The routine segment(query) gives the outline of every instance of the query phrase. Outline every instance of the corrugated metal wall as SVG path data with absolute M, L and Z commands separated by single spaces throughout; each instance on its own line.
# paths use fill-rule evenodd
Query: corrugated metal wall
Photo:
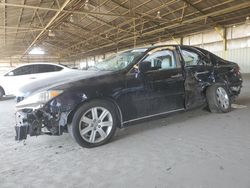
M 237 63 L 239 64 L 242 73 L 250 73 L 250 24 L 242 24 L 235 26 L 227 27 L 227 51 L 223 51 L 223 43 L 221 35 L 219 34 L 217 30 L 206 31 L 201 33 L 198 33 L 193 35 L 187 36 L 183 39 L 183 43 L 186 45 L 192 45 L 200 47 L 206 49 L 223 58 Z

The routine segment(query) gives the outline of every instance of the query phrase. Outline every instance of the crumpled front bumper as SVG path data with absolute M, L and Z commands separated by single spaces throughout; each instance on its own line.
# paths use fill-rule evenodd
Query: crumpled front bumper
M 62 113 L 52 114 L 51 112 L 47 112 L 42 109 L 27 109 L 23 110 L 18 110 L 15 115 L 16 115 L 15 133 L 16 132 L 15 140 L 20 141 L 26 139 L 28 135 L 33 136 L 37 136 L 46 134 L 47 135 L 54 135 L 58 136 L 63 134 L 63 132 L 67 132 L 67 126 L 65 126 L 67 123 L 67 117 L 68 113 Z
M 33 136 L 43 135 L 45 134 L 58 136 L 68 132 L 67 128 L 68 120 L 70 121 L 72 118 L 72 112 L 76 109 L 77 105 L 87 99 L 82 97 L 84 95 L 76 95 L 73 93 L 66 94 L 57 97 L 52 100 L 47 102 L 46 104 L 40 105 L 35 104 L 35 108 L 33 104 L 31 104 L 29 106 L 18 108 L 17 106 L 16 117 L 16 122 L 15 126 L 16 134 L 16 140 L 21 140 L 26 139 L 28 135 Z
M 16 133 L 15 140 L 19 141 L 27 138 L 27 135 L 33 136 L 37 136 L 41 134 L 42 133 L 41 128 L 42 130 L 42 123 L 39 117 L 38 116 L 37 112 L 31 111 L 27 112 L 17 111 L 16 114 L 16 119 L 15 117 L 16 122 L 15 129 Z

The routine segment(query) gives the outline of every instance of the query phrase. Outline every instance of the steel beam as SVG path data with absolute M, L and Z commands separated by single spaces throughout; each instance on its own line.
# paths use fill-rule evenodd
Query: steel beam
M 65 1 L 61 7 L 52 18 L 49 22 L 43 29 L 36 37 L 33 41 L 25 51 L 24 54 L 26 54 L 29 50 L 35 43 L 39 38 L 46 30 L 55 20 L 62 11 L 67 5 L 70 1 L 71 0 L 65 0 Z
M 23 27 L 9 26 L 0 25 L 0 29 L 10 29 L 17 30 L 15 29 L 24 30 L 41 30 L 44 28 L 30 27 Z
M 209 10 L 218 6 L 219 6 L 235 1 L 233 0 L 228 0 L 228 1 L 217 4 L 211 7 L 208 7 L 203 10 Z M 167 6 L 174 2 L 175 1 L 170 1 L 166 3 L 165 2 L 163 7 L 163 5 L 159 7 L 155 8 L 157 9 L 162 8 L 165 6 Z M 131 20 L 129 20 L 118 25 L 116 26 L 121 27 L 125 25 L 130 23 L 128 22 L 132 22 L 132 18 Z M 191 16 L 195 14 L 196 13 L 190 13 L 186 15 L 184 16 Z M 149 20 L 146 20 L 142 22 L 141 25 L 143 25 L 147 22 L 149 22 Z M 182 6 L 181 8 L 174 10 L 174 12 L 176 12 L 183 9 Z M 197 1 L 192 3 L 194 4 L 192 5 L 196 5 L 199 2 L 201 1 Z M 169 13 L 162 15 L 165 17 L 167 17 L 168 14 L 172 14 L 170 13 Z M 101 34 L 104 34 L 110 31 L 110 30 L 111 29 L 107 30 L 103 33 Z M 180 21 L 178 19 L 174 19 L 173 21 L 178 22 Z M 127 29 L 130 30 L 128 29 L 133 29 L 134 25 L 131 25 L 131 27 Z M 154 29 L 152 28 L 156 26 L 152 26 L 147 28 L 148 29 Z M 155 10 L 155 9 L 153 9 L 148 12 L 156 11 Z M 136 6 L 135 9 L 140 7 L 140 4 L 137 8 Z M 144 1 L 143 4 L 146 2 L 148 1 Z M 169 22 L 168 20 L 167 24 Z M 135 25 L 138 26 L 138 25 L 139 24 Z M 88 27 L 88 25 L 85 26 Z M 96 28 L 99 29 L 99 28 L 100 27 Z
M 143 18 L 149 21 L 158 22 L 159 22 L 159 20 L 155 19 L 155 17 L 145 13 L 141 13 L 133 11 L 135 12 L 133 13 L 139 17 L 145 17 Z M 122 7 L 122 8 L 127 10 L 129 12 L 132 10 L 128 7 L 119 2 L 118 2 L 115 0 L 109 0 L 113 3 L 114 3 L 120 7 Z M 170 20 L 163 19 L 161 21 L 160 19 L 160 22 L 164 21 L 168 21 Z
M 151 9 L 149 12 L 155 11 L 155 9 L 158 10 L 159 8 L 163 8 L 171 4 L 172 2 L 173 4 L 175 0 L 173 0 L 169 1 L 169 2 L 154 9 Z M 131 20 L 126 21 L 121 24 L 117 25 L 117 27 L 121 27 L 127 24 L 129 24 L 129 22 L 133 22 L 133 19 L 129 19 Z M 145 1 L 141 4 L 134 8 L 132 9 L 134 9 L 138 8 L 142 6 L 148 2 L 152 1 L 150 0 L 146 1 Z M 80 42 L 74 45 L 73 45 L 70 47 L 68 48 L 74 48 L 74 47 L 79 45 L 83 42 L 80 41 Z M 106 30 L 104 33 L 101 34 L 103 34 L 107 33 L 113 30 L 111 29 Z M 91 31 L 93 31 L 96 29 L 98 29 L 102 26 L 98 27 Z M 134 27 L 134 23 L 131 27 L 133 29 Z M 150 21 L 148 20 L 144 21 L 146 22 Z M 126 29 L 128 30 L 131 28 Z M 88 26 L 87 24 L 86 28 Z M 166 23 L 165 21 L 164 23 Z M 127 35 L 126 37 L 128 37 Z M 169 23 L 169 20 L 168 21 Z
M 37 10 L 35 10 L 34 9 L 33 14 L 31 18 L 31 20 L 29 24 L 29 26 L 30 28 L 32 24 L 35 18 L 35 17 Z M 43 0 L 39 0 L 39 7 L 41 5 L 42 1 Z M 24 39 L 26 36 L 26 32 L 23 36 Z
M 172 24 L 168 24 L 167 26 L 151 31 L 141 34 L 141 36 L 145 36 L 155 34 L 153 33 L 158 33 L 164 31 L 164 29 L 167 29 L 177 27 L 183 25 L 192 23 L 203 20 L 205 18 L 209 16 L 216 16 L 228 13 L 239 10 L 243 8 L 247 8 L 250 7 L 250 2 L 243 2 L 245 3 L 238 4 L 234 6 L 223 9 L 213 12 L 203 15 L 186 20 L 185 20 L 181 23 L 172 22 Z M 102 48 L 112 46 L 109 44 L 103 44 L 105 45 L 100 45 L 100 46 L 89 51 L 91 51 L 96 50 Z M 121 42 L 127 41 L 131 40 L 131 42 L 134 38 L 134 36 L 130 37 L 127 37 L 120 40 L 118 41 Z
M 19 29 L 19 28 L 22 18 L 24 8 L 21 8 L 20 15 L 19 15 L 17 28 L 15 37 L 16 39 Z M 23 0 L 23 4 L 22 2 L 23 6 L 26 2 L 26 0 Z
M 4 32 L 4 47 L 6 44 L 6 8 L 5 7 L 7 6 L 4 6 L 3 14 L 4 14 L 3 24 Z M 5 3 L 5 0 L 2 2 Z
M 184 2 L 200 13 L 203 15 L 207 14 L 202 10 L 197 7 L 195 6 L 197 5 L 193 5 L 189 0 L 181 0 Z M 214 23 L 218 26 L 220 25 L 213 19 L 214 18 L 208 17 L 206 18 L 208 18 Z
M 205 18 L 209 16 L 215 16 L 228 13 L 239 10 L 243 8 L 245 8 L 250 7 L 250 2 L 243 2 L 245 3 L 238 4 L 234 6 L 223 9 L 213 12 L 196 17 L 192 17 L 191 19 L 185 20 L 184 19 L 181 23 L 174 21 L 176 20 L 167 23 L 167 25 L 160 28 L 137 35 L 137 37 L 141 36 L 145 36 L 164 31 L 165 29 L 169 29 L 177 27 L 183 25 L 192 23 L 203 20 Z M 124 41 L 133 40 L 135 36 L 127 37 L 128 36 L 121 38 L 116 39 L 120 42 Z M 76 46 L 82 43 L 83 42 L 80 42 L 74 45 L 72 46 Z M 103 47 L 100 45 L 99 45 L 98 49 Z M 111 46 L 108 44 L 107 44 L 107 45 Z M 105 44 L 104 47 L 106 46 Z
M 43 7 L 27 5 L 14 4 L 10 3 L 0 3 L 0 6 L 13 7 L 22 8 L 33 9 L 44 10 L 58 12 L 58 11 L 66 13 L 77 14 L 84 15 L 88 14 L 91 15 L 97 15 L 110 16 L 117 17 L 134 18 L 140 18 L 137 16 L 128 15 L 114 14 L 98 12 L 94 12 L 83 10 L 85 11 L 76 11 L 66 10 L 62 10 L 61 11 L 62 5 L 60 9 L 51 8 L 47 7 Z

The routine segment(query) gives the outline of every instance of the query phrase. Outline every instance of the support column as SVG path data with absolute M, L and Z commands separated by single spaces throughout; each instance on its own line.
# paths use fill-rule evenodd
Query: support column
M 180 45 L 183 45 L 183 37 L 180 37 Z
M 225 27 L 223 30 L 223 49 L 226 53 L 227 49 L 227 30 Z
M 223 56 L 224 57 L 222 58 L 227 59 L 227 29 L 223 27 L 224 28 L 221 28 L 215 27 L 215 31 L 220 35 L 223 41 L 223 53 L 224 51 Z

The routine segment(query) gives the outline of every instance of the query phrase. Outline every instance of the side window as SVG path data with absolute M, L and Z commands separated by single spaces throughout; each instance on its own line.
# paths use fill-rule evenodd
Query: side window
M 164 70 L 177 68 L 177 65 L 174 53 L 173 51 L 168 49 L 163 49 L 165 50 L 161 50 L 154 52 L 147 57 L 142 63 L 147 63 L 148 65 L 149 71 L 158 70 Z
M 39 73 L 54 72 L 59 71 L 63 69 L 62 67 L 51 65 L 47 65 L 42 64 L 38 65 L 35 65 L 35 73 Z
M 210 63 L 206 57 L 199 54 L 199 53 L 189 50 L 182 50 L 182 54 L 185 64 L 185 66 L 191 66 L 202 65 L 209 64 Z
M 18 76 L 22 75 L 33 74 L 34 73 L 33 66 L 34 65 L 29 65 L 21 67 L 20 67 L 12 71 L 14 76 Z

